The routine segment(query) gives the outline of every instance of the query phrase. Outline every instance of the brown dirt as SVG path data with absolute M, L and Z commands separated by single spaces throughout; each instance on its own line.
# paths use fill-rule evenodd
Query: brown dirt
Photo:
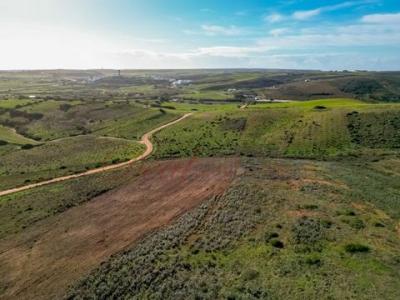
M 178 216 L 196 206 L 209 197 L 223 193 L 233 179 L 239 162 L 236 158 L 216 159 L 209 158 L 205 159 L 192 159 L 147 163 L 141 176 L 131 183 L 102 195 L 81 206 L 73 208 L 59 215 L 46 219 L 33 228 L 1 242 L 0 249 L 0 299 L 54 299 L 62 297 L 67 287 L 86 274 L 111 255 L 126 248 L 150 231 L 165 225 Z

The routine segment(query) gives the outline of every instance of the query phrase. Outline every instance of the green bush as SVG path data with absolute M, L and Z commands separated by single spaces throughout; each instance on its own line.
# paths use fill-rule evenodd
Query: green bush
M 271 244 L 273 247 L 281 249 L 285 247 L 284 246 L 283 242 L 282 242 L 279 240 L 274 239 L 274 240 L 271 241 Z
M 322 263 L 320 257 L 314 255 L 310 255 L 312 256 L 307 257 L 305 261 L 307 265 L 318 266 L 320 266 Z
M 248 270 L 244 272 L 242 276 L 245 281 L 250 281 L 255 279 L 259 276 L 259 272 L 255 270 L 251 269 L 252 270 Z
M 273 233 L 266 233 L 265 236 L 265 241 L 268 242 L 272 239 L 275 238 L 279 237 L 279 234 L 275 232 L 271 232 Z
M 353 244 L 347 244 L 345 247 L 345 251 L 349 253 L 365 253 L 370 251 L 370 248 L 367 246 L 360 244 L 355 244 L 351 243 Z
M 24 144 L 26 145 L 22 145 L 21 148 L 21 149 L 28 150 L 33 148 L 34 146 L 31 144 Z
M 353 228 L 357 229 L 361 229 L 365 228 L 365 226 L 364 222 L 360 219 L 357 218 L 355 219 L 350 220 L 349 225 Z
M 320 207 L 318 205 L 314 204 L 307 204 L 303 206 L 298 207 L 301 209 L 312 210 L 316 210 Z
M 116 164 L 121 162 L 121 159 L 120 158 L 116 158 L 112 160 L 112 164 Z
M 302 217 L 296 221 L 292 228 L 292 235 L 293 239 L 296 244 L 312 244 L 321 240 L 323 235 L 322 229 L 323 229 L 319 220 L 317 220 L 305 217 Z

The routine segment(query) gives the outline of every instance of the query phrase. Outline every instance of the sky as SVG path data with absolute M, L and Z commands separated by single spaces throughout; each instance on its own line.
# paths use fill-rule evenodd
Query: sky
M 400 0 L 358 0 L 350 1 L 332 0 L 318 1 L 296 0 L 95 0 L 0 0 L 0 69 L 95 69 L 102 68 L 125 69 L 240 68 L 316 69 L 325 70 L 400 70 Z

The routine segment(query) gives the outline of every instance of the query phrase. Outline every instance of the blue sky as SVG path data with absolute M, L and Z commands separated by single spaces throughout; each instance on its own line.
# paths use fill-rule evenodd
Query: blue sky
M 0 69 L 97 68 L 276 68 L 340 70 L 345 69 L 400 70 L 400 0 L 315 1 L 247 0 L 205 0 L 201 1 L 185 0 L 0 0 L 0 39 L 2 43 L 0 50 Z

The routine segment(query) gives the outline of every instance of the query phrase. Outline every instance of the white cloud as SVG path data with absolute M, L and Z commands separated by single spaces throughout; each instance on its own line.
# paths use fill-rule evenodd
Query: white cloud
M 202 12 L 205 13 L 214 13 L 215 11 L 211 9 L 207 8 L 204 8 L 199 10 Z
M 292 14 L 292 18 L 296 20 L 299 20 L 304 21 L 319 15 L 324 12 L 336 11 L 337 10 L 355 6 L 366 4 L 373 2 L 373 0 L 364 0 L 362 1 L 349 1 L 340 3 L 335 5 L 325 6 L 309 10 L 307 10 L 297 11 Z
M 68 18 L 73 12 L 67 6 L 63 12 L 54 2 L 70 4 L 61 0 L 37 0 L 46 10 L 38 15 L 32 13 L 34 6 L 31 0 L 0 0 L 0 40 L 3 46 L 0 50 L 0 69 L 79 68 L 173 68 L 240 67 L 300 68 L 400 69 L 400 55 L 391 50 L 380 55 L 364 52 L 363 47 L 378 46 L 396 49 L 400 46 L 399 13 L 366 15 L 350 26 L 325 26 L 292 28 L 276 28 L 264 33 L 266 38 L 251 41 L 244 35 L 255 30 L 251 27 L 220 26 L 209 24 L 203 26 L 194 31 L 186 30 L 187 34 L 214 36 L 235 36 L 229 39 L 230 44 L 223 44 L 229 38 L 218 39 L 186 39 L 194 41 L 185 43 L 184 39 L 169 40 L 167 35 L 153 38 L 148 36 L 107 32 L 104 26 L 92 31 L 80 23 L 73 23 Z M 286 16 L 276 13 L 265 17 L 266 22 L 275 23 L 294 19 L 292 14 Z M 352 6 L 354 2 L 345 2 L 340 5 L 315 8 L 320 12 Z M 30 7 L 24 14 L 18 14 L 18 9 L 23 7 L 13 3 L 25 3 Z M 299 16 L 304 19 L 318 12 L 309 12 Z M 326 53 L 333 48 L 347 53 Z M 252 35 L 253 40 L 259 35 Z M 4 3 L 12 3 L 6 7 Z
M 235 15 L 241 17 L 250 15 L 249 14 L 249 12 L 245 10 L 241 11 L 239 11 L 235 12 Z
M 269 34 L 273 36 L 280 36 L 289 32 L 290 30 L 287 28 L 275 28 L 277 29 L 273 29 L 269 31 Z
M 365 23 L 384 24 L 400 24 L 400 13 L 395 13 L 391 14 L 389 13 L 387 14 L 374 14 L 366 15 L 362 17 L 361 21 Z
M 315 16 L 319 15 L 322 11 L 322 9 L 320 8 L 316 9 L 303 11 L 297 11 L 292 14 L 293 18 L 297 20 L 306 20 Z
M 220 68 L 244 67 L 249 68 L 270 68 L 293 69 L 320 69 L 324 70 L 357 69 L 386 70 L 395 70 L 400 67 L 398 57 L 392 55 L 383 57 L 375 56 L 371 56 L 354 52 L 332 53 L 299 52 L 295 54 L 279 54 L 263 53 L 255 48 L 225 47 L 212 47 L 210 48 L 201 48 L 189 53 L 176 54 L 172 53 L 169 54 L 144 51 L 137 51 L 115 54 L 115 58 L 123 68 L 154 68 L 154 63 L 157 63 L 157 68 L 203 68 L 207 67 Z M 236 52 L 247 53 L 239 56 L 235 55 L 225 55 L 228 53 L 236 54 Z M 258 54 L 256 55 L 251 55 L 252 52 Z
M 329 47 L 345 47 L 368 46 L 396 46 L 400 45 L 400 32 L 395 32 L 386 28 L 382 28 L 370 31 L 365 28 L 361 28 L 360 32 L 354 31 L 353 33 L 352 28 L 343 28 L 339 29 L 332 29 L 331 32 L 317 31 L 303 34 L 279 35 L 268 37 L 260 40 L 258 44 L 273 48 L 284 49 L 319 49 Z
M 235 47 L 219 46 L 214 47 L 208 47 L 200 48 L 188 55 L 195 56 L 200 56 L 204 55 L 222 57 L 248 57 L 253 54 L 257 54 L 264 53 L 272 48 L 265 46 L 243 47 Z
M 235 36 L 239 35 L 243 33 L 243 29 L 239 28 L 235 26 L 231 26 L 227 27 L 215 25 L 202 25 L 201 27 L 204 33 L 211 36 L 222 35 L 231 36 Z
M 278 13 L 275 13 L 268 15 L 264 17 L 264 20 L 270 23 L 275 23 L 280 22 L 284 20 L 284 16 Z

